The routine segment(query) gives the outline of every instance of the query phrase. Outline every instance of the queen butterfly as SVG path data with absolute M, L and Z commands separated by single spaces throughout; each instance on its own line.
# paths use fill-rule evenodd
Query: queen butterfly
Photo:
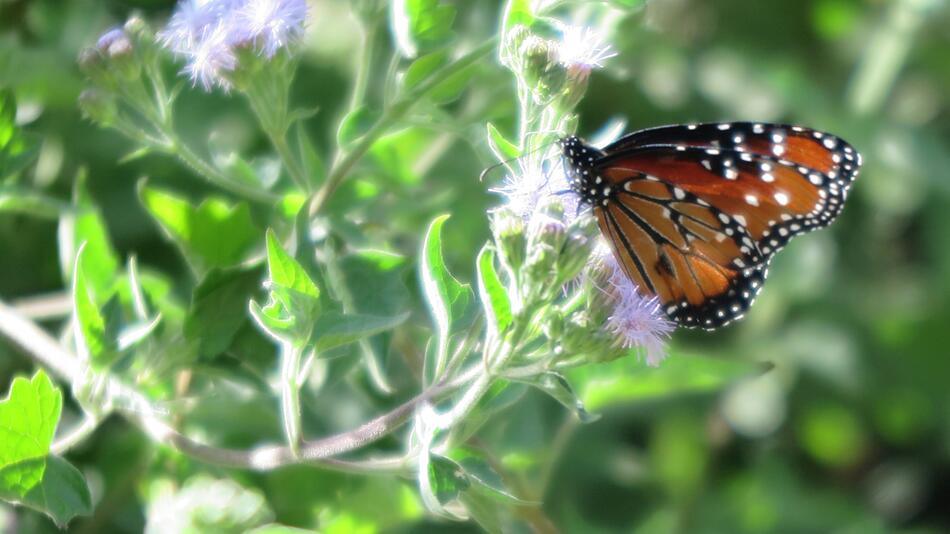
M 620 265 L 644 295 L 658 297 L 667 316 L 681 326 L 715 329 L 745 315 L 766 278 L 769 261 L 793 236 L 826 226 L 840 213 L 850 186 L 861 167 L 861 157 L 851 146 L 837 136 L 797 126 L 744 122 L 663 126 L 632 133 L 600 150 L 571 135 L 559 141 L 570 187 L 592 210 Z

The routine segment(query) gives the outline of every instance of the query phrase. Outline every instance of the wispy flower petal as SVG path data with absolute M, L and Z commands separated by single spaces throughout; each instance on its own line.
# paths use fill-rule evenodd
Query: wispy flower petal
M 530 168 L 519 175 L 509 175 L 502 186 L 491 190 L 505 197 L 507 207 L 527 221 L 531 219 L 539 206 L 546 200 L 553 196 L 558 197 L 564 209 L 564 216 L 565 222 L 570 222 L 577 215 L 578 201 L 577 196 L 571 192 L 567 177 L 562 164 L 558 162 L 544 168 Z
M 656 366 L 666 357 L 665 342 L 674 330 L 674 326 L 663 314 L 657 298 L 644 298 L 637 290 L 636 285 L 632 283 L 609 251 L 603 258 L 604 269 L 609 269 L 610 276 L 608 292 L 614 300 L 614 311 L 608 318 L 607 328 L 613 334 L 617 336 L 619 344 L 625 348 L 642 348 L 647 365 Z
M 230 84 L 225 76 L 226 72 L 233 71 L 237 64 L 237 59 L 233 50 L 229 45 L 228 29 L 223 25 L 218 25 L 195 45 L 187 56 L 189 60 L 184 70 L 195 85 L 199 84 L 208 92 L 215 85 L 229 90 Z
M 166 28 L 158 35 L 163 46 L 187 59 L 188 63 L 184 71 L 195 84 L 209 90 L 214 86 L 230 87 L 225 75 L 238 66 L 236 47 L 252 46 L 262 55 L 270 59 L 280 49 L 286 47 L 303 33 L 307 11 L 306 0 L 182 0 L 178 5 Z
M 294 39 L 302 34 L 306 20 L 307 10 L 306 0 L 248 0 L 240 8 L 236 10 L 234 22 L 236 38 L 239 41 L 249 41 L 260 47 L 261 52 L 269 59 L 281 48 L 286 46 Z
M 617 55 L 605 41 L 601 33 L 586 27 L 565 25 L 561 28 L 562 36 L 557 49 L 557 59 L 568 71 L 570 76 L 584 80 L 594 68 L 602 68 L 604 61 Z

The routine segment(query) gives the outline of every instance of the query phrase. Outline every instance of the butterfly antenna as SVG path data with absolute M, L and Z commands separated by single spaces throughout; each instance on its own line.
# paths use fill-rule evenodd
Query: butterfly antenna
M 499 167 L 504 166 L 523 157 L 545 149 L 558 142 L 559 140 L 555 139 L 536 148 L 530 151 L 492 165 L 484 169 L 479 175 L 478 182 L 483 182 L 486 176 L 492 171 Z

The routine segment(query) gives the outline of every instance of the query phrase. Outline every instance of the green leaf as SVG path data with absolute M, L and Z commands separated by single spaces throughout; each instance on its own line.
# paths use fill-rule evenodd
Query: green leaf
M 15 123 L 16 115 L 16 103 L 12 90 L 7 89 L 0 91 L 0 180 L 18 173 L 35 161 L 39 154 L 40 142 L 39 138 L 23 133 Z
M 506 5 L 504 11 L 502 28 L 503 34 L 507 34 L 515 25 L 521 25 L 529 27 L 534 23 L 535 17 L 531 8 L 531 0 L 509 0 Z
M 80 358 L 91 363 L 95 369 L 104 369 L 114 362 L 118 355 L 114 328 L 110 328 L 114 323 L 110 324 L 97 303 L 97 294 L 91 285 L 89 275 L 89 264 L 92 258 L 88 251 L 87 244 L 80 246 L 76 259 L 73 277 L 73 317 L 77 346 Z
M 431 148 L 432 144 L 438 135 L 432 131 L 418 127 L 410 127 L 380 137 L 373 145 L 370 154 L 383 177 L 388 178 L 406 184 L 418 184 L 423 177 L 416 170 L 416 165 L 425 152 Z
M 595 421 L 601 417 L 596 414 L 592 414 L 585 409 L 584 404 L 577 396 L 570 384 L 564 376 L 558 373 L 552 371 L 543 373 L 524 382 L 533 386 L 546 393 L 565 407 L 574 412 L 581 422 L 586 423 Z
M 512 312 L 511 303 L 506 289 L 499 278 L 494 265 L 494 254 L 492 249 L 486 244 L 482 249 L 477 259 L 477 268 L 479 287 L 479 292 L 485 313 L 496 334 L 504 333 L 512 321 Z
M 273 231 L 268 230 L 266 239 L 267 243 L 267 259 L 269 274 L 269 299 L 267 304 L 263 307 L 256 303 L 250 303 L 250 312 L 259 326 L 272 336 L 284 341 L 292 342 L 299 347 L 307 343 L 310 338 L 314 323 L 320 311 L 320 291 L 304 269 L 294 258 L 285 251 Z
M 436 374 L 431 377 L 436 379 L 446 362 L 449 337 L 452 331 L 453 323 L 461 318 L 472 299 L 471 288 L 458 282 L 448 271 L 443 259 L 441 233 L 442 227 L 450 215 L 438 216 L 430 225 L 423 244 L 420 265 L 420 276 L 426 300 L 437 329 L 437 341 L 435 361 L 427 361 L 426 369 Z
M 448 62 L 448 55 L 446 51 L 440 50 L 423 56 L 415 60 L 407 69 L 403 81 L 403 86 L 405 91 L 410 91 L 424 81 L 434 72 Z
M 453 5 L 442 4 L 437 0 L 394 0 L 390 5 L 390 25 L 394 32 L 399 50 L 406 57 L 414 57 L 421 51 L 430 50 L 444 42 L 452 35 L 451 28 L 457 11 Z
M 73 517 L 80 515 L 87 516 L 92 514 L 93 510 L 89 488 L 81 472 L 65 460 L 55 455 L 49 455 L 46 460 L 46 467 L 42 481 L 27 493 L 20 503 L 28 507 L 42 512 L 51 517 L 58 527 L 64 528 Z
M 338 144 L 345 148 L 349 148 L 372 128 L 372 127 L 378 120 L 380 116 L 379 112 L 366 106 L 360 106 L 348 113 L 341 122 L 337 135 Z
M 261 237 L 261 232 L 253 223 L 247 203 L 232 204 L 220 198 L 208 198 L 196 207 L 185 200 L 168 192 L 149 187 L 142 181 L 139 185 L 139 196 L 144 206 L 159 224 L 166 235 L 179 247 L 194 269 L 200 273 L 216 268 L 233 267 L 241 262 Z
M 447 104 L 457 99 L 462 93 L 466 89 L 470 86 L 473 77 L 481 66 L 477 63 L 473 63 L 452 74 L 437 84 L 427 93 L 427 97 L 437 104 Z
M 507 161 L 521 156 L 521 150 L 518 146 L 507 139 L 490 121 L 487 125 L 489 145 L 494 155 L 501 161 Z
M 12 186 L 0 185 L 0 212 L 16 213 L 50 219 L 58 219 L 62 214 L 70 209 L 68 205 L 54 198 L 46 196 L 36 192 Z
M 247 302 L 259 288 L 261 275 L 259 270 L 224 270 L 214 269 L 205 276 L 194 290 L 191 304 L 184 326 L 185 335 L 187 339 L 197 342 L 199 356 L 212 357 L 226 351 L 237 333 L 247 320 Z
M 354 311 L 361 313 L 370 313 L 380 315 L 395 315 L 407 309 L 411 298 L 404 279 L 404 272 L 407 262 L 406 258 L 400 255 L 378 250 L 362 250 L 351 253 L 341 259 L 340 264 L 347 286 L 353 299 Z
M 646 0 L 608 0 L 617 7 L 623 9 L 629 10 L 633 10 L 641 8 L 646 2 Z
M 478 450 L 468 447 L 458 447 L 451 450 L 448 456 L 462 468 L 471 484 L 468 491 L 482 493 L 497 501 L 513 504 L 523 504 L 527 501 L 518 498 L 507 489 L 501 476 Z
M 311 184 L 320 184 L 326 179 L 326 168 L 325 163 L 306 132 L 303 121 L 297 121 L 295 127 L 298 150 L 301 157 L 302 164 Z
M 428 477 L 431 491 L 441 505 L 443 506 L 459 498 L 460 494 L 470 487 L 471 483 L 462 467 L 451 459 L 435 454 L 429 454 Z
M 275 523 L 262 526 L 245 532 L 244 534 L 316 534 L 316 531 L 302 529 L 278 524 Z M 361 532 L 348 529 L 342 532 L 352 532 L 355 534 L 362 534 Z M 375 530 L 370 530 L 365 534 L 372 534 Z M 322 531 L 326 534 L 327 530 L 325 529 Z
M 266 233 L 267 259 L 270 281 L 274 286 L 284 289 L 290 289 L 318 300 L 320 293 L 318 288 L 300 264 L 284 250 L 275 233 L 269 229 Z
M 77 256 L 80 245 L 85 249 L 84 271 L 87 278 L 87 283 L 97 295 L 107 295 L 113 287 L 119 268 L 119 258 L 111 244 L 105 224 L 101 214 L 94 204 L 86 188 L 86 172 L 81 170 L 77 175 L 74 187 L 74 209 L 61 215 L 58 231 L 59 254 L 61 270 L 66 281 L 71 283 Z
M 393 328 L 406 320 L 410 316 L 408 312 L 399 315 L 386 317 L 357 314 L 350 314 L 346 315 L 335 312 L 328 312 L 321 315 L 317 320 L 313 328 L 312 342 L 318 352 L 321 352 L 371 336 Z
M 21 376 L 14 379 L 8 397 L 0 403 L 0 494 L 6 500 L 22 498 L 42 480 L 46 466 L 46 459 L 61 412 L 62 395 L 42 369 L 29 380 Z
M 604 364 L 590 365 L 578 368 L 569 374 L 571 381 L 578 385 L 579 397 L 588 409 L 598 411 L 612 405 L 680 395 L 717 391 L 740 379 L 763 371 L 763 365 L 748 361 L 719 359 L 705 356 L 676 354 L 671 356 L 658 367 L 648 367 L 632 355 Z

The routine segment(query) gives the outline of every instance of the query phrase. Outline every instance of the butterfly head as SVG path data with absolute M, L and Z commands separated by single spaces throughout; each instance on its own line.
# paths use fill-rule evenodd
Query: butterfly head
M 581 200 L 589 204 L 596 205 L 603 201 L 610 194 L 610 189 L 604 182 L 603 178 L 597 174 L 596 162 L 604 155 L 602 151 L 589 145 L 577 136 L 568 136 L 559 140 L 559 144 L 567 179 L 571 189 L 580 196 Z

